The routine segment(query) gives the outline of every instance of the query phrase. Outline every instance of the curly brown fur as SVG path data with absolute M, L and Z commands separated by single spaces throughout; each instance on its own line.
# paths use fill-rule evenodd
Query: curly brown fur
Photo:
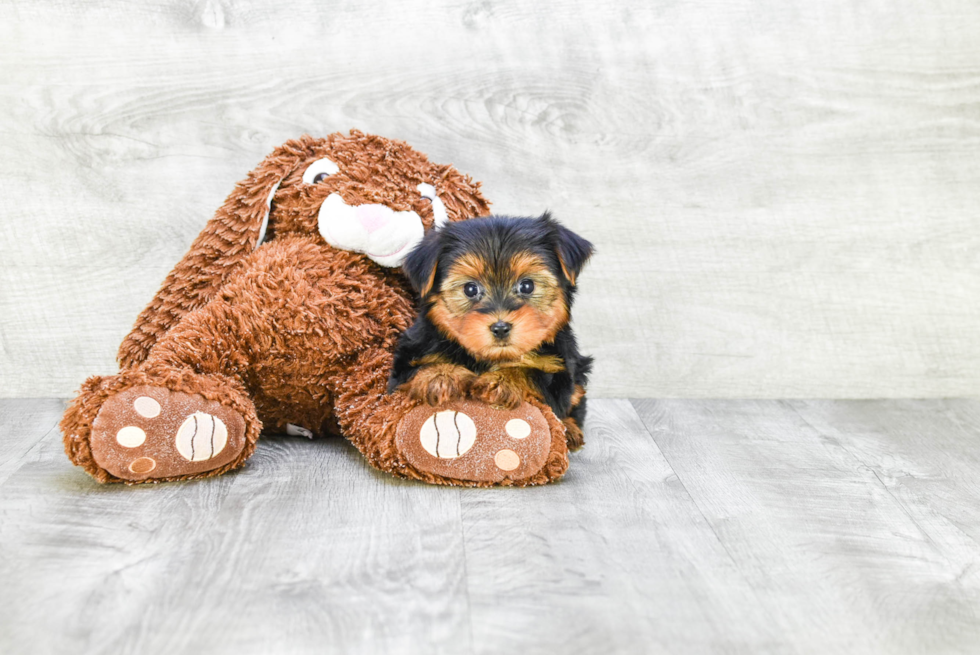
M 565 424 L 570 445 L 582 445 L 581 425 L 585 415 L 585 387 L 593 359 L 579 353 L 569 322 L 576 278 L 593 251 L 591 244 L 554 221 L 547 213 L 539 218 L 486 217 L 448 226 L 431 232 L 407 258 L 404 269 L 421 296 L 420 311 L 413 325 L 400 338 L 388 390 L 415 388 L 417 378 L 427 382 L 434 373 L 432 361 L 464 368 L 476 375 L 464 390 L 458 384 L 453 390 L 498 407 L 513 408 L 533 398 L 546 403 Z

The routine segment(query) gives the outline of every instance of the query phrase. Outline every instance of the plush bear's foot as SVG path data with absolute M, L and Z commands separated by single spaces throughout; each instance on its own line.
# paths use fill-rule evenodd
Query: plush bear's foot
M 440 476 L 442 483 L 525 484 L 532 478 L 542 478 L 532 483 L 544 483 L 557 476 L 541 475 L 553 448 L 553 438 L 549 424 L 539 408 L 524 402 L 515 409 L 495 409 L 483 403 L 470 400 L 453 401 L 438 409 L 421 405 L 409 412 L 398 425 L 395 441 L 396 446 L 408 462 L 419 471 Z M 560 457 L 567 467 L 567 460 L 563 451 Z M 563 465 L 557 475 L 565 471 Z
M 207 400 L 200 395 L 176 392 L 157 386 L 142 385 L 125 389 L 105 401 L 92 424 L 90 441 L 91 453 L 96 463 L 115 477 L 130 481 L 194 476 L 236 463 L 245 457 L 246 427 L 244 418 L 237 412 L 218 402 Z

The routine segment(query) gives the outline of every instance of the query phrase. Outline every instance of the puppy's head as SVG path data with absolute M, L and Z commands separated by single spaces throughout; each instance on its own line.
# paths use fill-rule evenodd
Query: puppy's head
M 403 270 L 419 293 L 428 317 L 446 337 L 458 343 L 478 360 L 489 361 L 513 360 L 554 339 L 559 330 L 567 324 L 577 276 L 592 253 L 592 244 L 556 222 L 547 213 L 538 218 L 487 217 L 447 225 L 429 233 L 405 261 Z

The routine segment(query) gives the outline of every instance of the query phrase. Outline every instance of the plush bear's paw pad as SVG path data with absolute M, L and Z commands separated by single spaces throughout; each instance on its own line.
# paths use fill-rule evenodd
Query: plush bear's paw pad
M 139 386 L 124 390 L 105 401 L 93 423 L 90 444 L 94 460 L 112 475 L 125 480 L 138 481 L 147 479 L 184 477 L 204 473 L 229 464 L 242 454 L 245 444 L 245 421 L 239 413 L 217 402 L 209 401 L 199 395 L 173 392 L 161 387 Z
M 526 403 L 512 410 L 496 409 L 475 401 L 465 400 L 454 402 L 438 411 L 426 406 L 417 407 L 402 419 L 397 429 L 396 445 L 408 461 L 418 470 L 457 480 L 490 483 L 521 480 L 533 476 L 544 466 L 551 447 L 551 437 L 548 424 L 538 408 Z
M 475 442 L 476 428 L 472 419 L 464 413 L 453 410 L 443 410 L 429 416 L 423 424 L 419 432 L 419 441 L 423 448 L 432 456 L 443 459 L 452 459 L 464 455 L 471 449 Z

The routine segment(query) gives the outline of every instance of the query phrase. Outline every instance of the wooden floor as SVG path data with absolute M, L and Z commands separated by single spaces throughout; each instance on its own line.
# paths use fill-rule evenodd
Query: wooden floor
M 0 653 L 563 653 L 980 653 L 980 400 L 880 401 L 595 401 L 587 428 L 588 446 L 574 457 L 569 474 L 557 485 L 532 489 L 459 490 L 399 481 L 374 472 L 345 441 L 267 438 L 243 471 L 207 481 L 134 487 L 98 485 L 64 458 L 57 426 L 62 400 L 0 400 Z

